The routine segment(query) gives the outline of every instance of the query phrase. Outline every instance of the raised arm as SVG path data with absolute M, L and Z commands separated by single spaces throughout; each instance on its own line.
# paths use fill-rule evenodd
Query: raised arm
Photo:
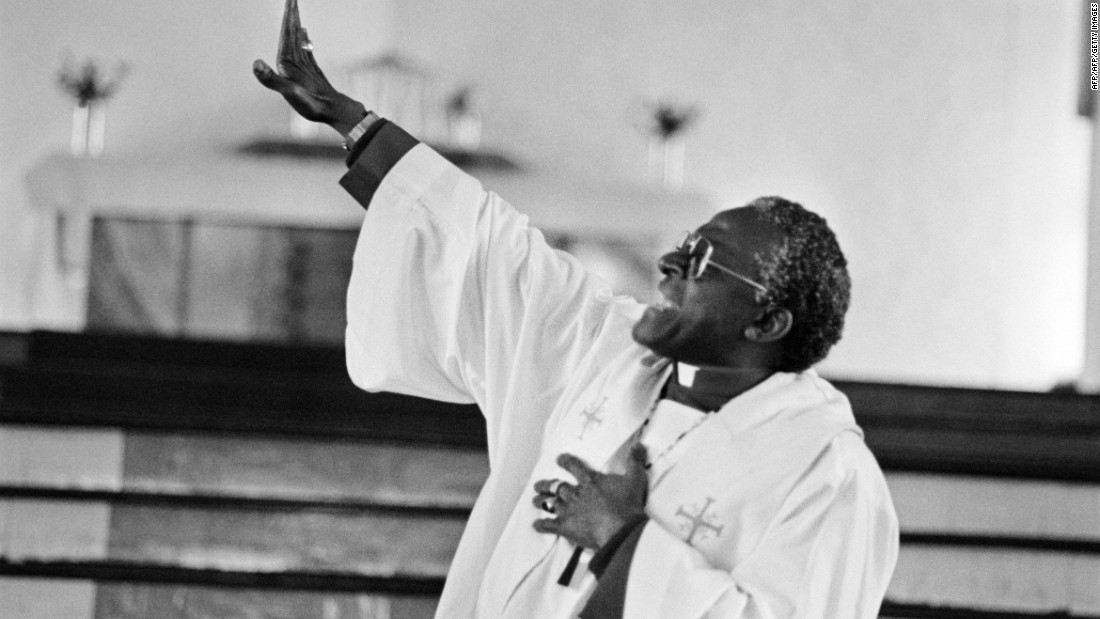
M 476 402 L 487 418 L 490 460 L 508 437 L 525 437 L 510 448 L 531 450 L 568 380 L 615 307 L 622 307 L 604 283 L 588 276 L 575 259 L 548 246 L 542 234 L 504 200 L 392 123 L 379 119 L 350 150 L 349 171 L 340 182 L 367 211 L 356 250 L 348 297 L 347 359 L 350 376 L 362 389 L 391 391 L 451 402 Z M 276 71 L 259 59 L 252 69 L 261 83 L 282 95 L 303 117 L 327 124 L 345 135 L 367 115 L 364 106 L 334 89 L 314 61 L 312 45 L 300 23 L 296 0 L 287 0 Z M 630 329 L 621 329 L 627 345 Z
M 357 247 L 348 297 L 347 365 L 355 382 L 365 389 L 394 391 L 442 400 L 478 403 L 487 419 L 491 457 L 506 437 L 537 438 L 572 373 L 578 368 L 616 303 L 605 285 L 589 276 L 573 257 L 549 248 L 542 234 L 509 204 L 394 125 L 383 122 L 340 183 L 367 209 Z M 621 329 L 623 338 L 629 338 L 629 329 Z

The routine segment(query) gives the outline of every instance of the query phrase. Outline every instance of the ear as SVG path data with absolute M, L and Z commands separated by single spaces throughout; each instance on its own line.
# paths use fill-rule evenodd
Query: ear
M 789 333 L 793 325 L 793 316 L 790 311 L 784 308 L 769 308 L 760 315 L 755 322 L 746 328 L 745 333 L 746 339 L 759 343 L 769 343 L 779 341 Z

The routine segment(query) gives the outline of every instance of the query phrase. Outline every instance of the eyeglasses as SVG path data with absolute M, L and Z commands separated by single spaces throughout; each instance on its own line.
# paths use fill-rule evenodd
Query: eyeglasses
M 706 271 L 707 267 L 711 266 L 720 271 L 732 276 L 765 294 L 770 291 L 765 286 L 751 279 L 715 262 L 711 258 L 713 247 L 709 240 L 696 232 L 685 232 L 686 236 L 676 249 L 679 254 L 689 259 L 686 275 L 688 279 L 697 279 Z

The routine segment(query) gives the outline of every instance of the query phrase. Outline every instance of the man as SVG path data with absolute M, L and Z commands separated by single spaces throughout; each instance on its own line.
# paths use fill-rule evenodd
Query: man
M 452 563 L 438 611 L 438 617 L 874 618 L 898 554 L 897 520 L 880 469 L 863 443 L 846 399 L 811 369 L 840 337 L 850 289 L 844 257 L 824 220 L 793 203 L 774 197 L 720 213 L 660 259 L 662 303 L 648 308 L 613 294 L 569 256 L 552 250 L 525 217 L 415 139 L 333 88 L 316 64 L 294 0 L 288 0 L 278 54 L 279 72 L 256 60 L 254 74 L 308 119 L 326 123 L 345 136 L 349 170 L 340 183 L 367 209 L 348 291 L 347 361 L 350 375 L 359 387 L 479 405 L 486 419 L 491 470 Z

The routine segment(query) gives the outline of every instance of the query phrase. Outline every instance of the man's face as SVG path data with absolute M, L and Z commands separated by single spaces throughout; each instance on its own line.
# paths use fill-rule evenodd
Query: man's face
M 737 358 L 738 348 L 745 345 L 745 331 L 765 310 L 756 301 L 756 290 L 749 284 L 710 265 L 698 279 L 687 279 L 688 257 L 674 251 L 660 257 L 658 265 L 664 276 L 658 287 L 665 302 L 648 308 L 633 329 L 634 340 L 663 356 L 694 365 L 707 366 L 728 366 Z M 712 261 L 751 279 L 759 281 L 759 271 L 754 254 L 767 255 L 780 239 L 780 232 L 772 225 L 759 219 L 754 207 L 742 207 L 721 212 L 696 231 L 713 245 Z

